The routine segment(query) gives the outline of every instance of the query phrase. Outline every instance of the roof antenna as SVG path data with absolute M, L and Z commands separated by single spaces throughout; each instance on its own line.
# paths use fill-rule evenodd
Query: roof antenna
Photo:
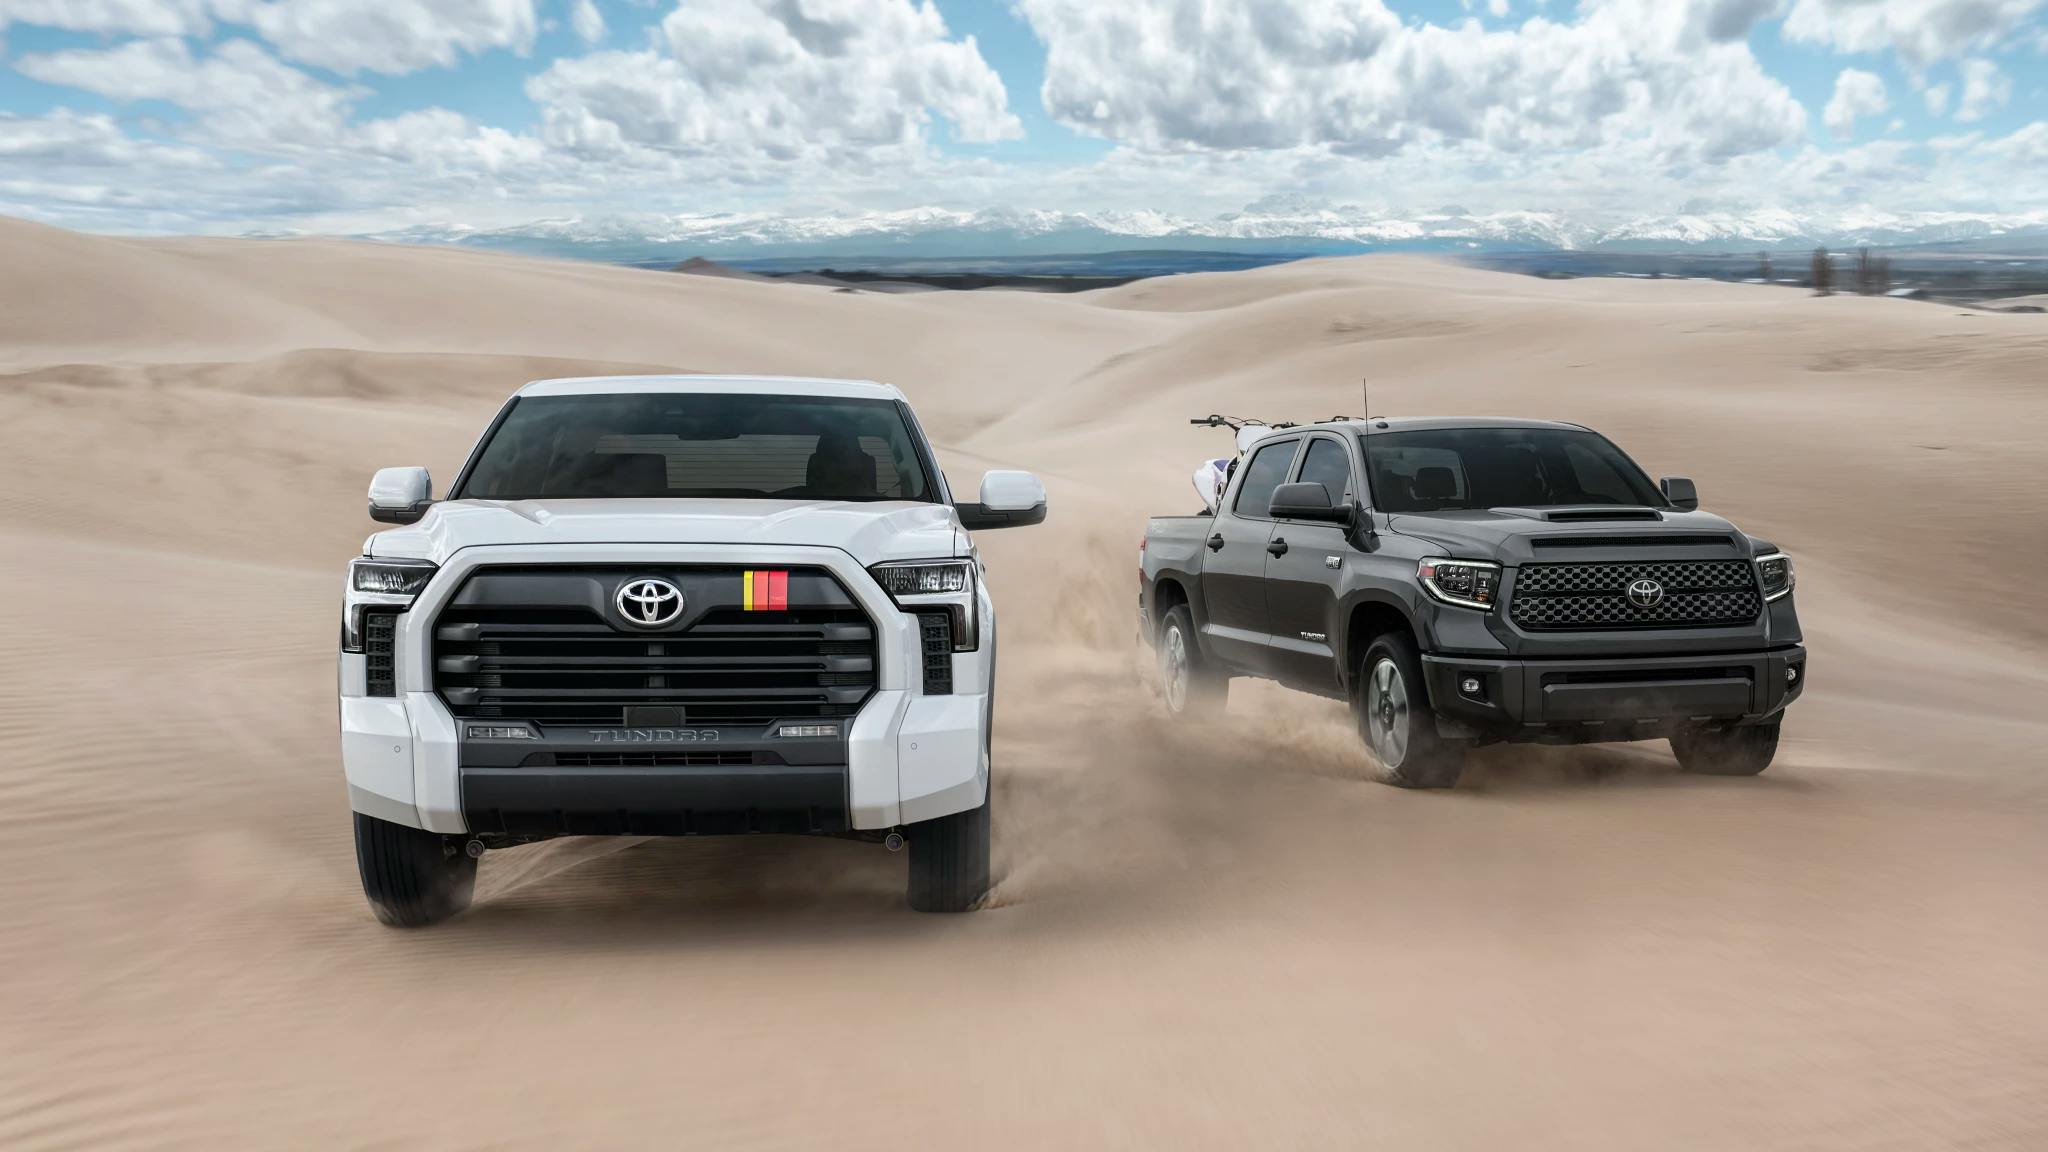
M 1371 454 L 1371 429 L 1370 376 L 1361 376 L 1361 384 L 1364 406 L 1364 418 L 1368 426 L 1362 430 L 1359 438 L 1365 474 L 1362 485 L 1364 504 L 1360 511 L 1361 526 L 1364 537 L 1369 540 L 1374 534 L 1371 511 L 1374 476 Z

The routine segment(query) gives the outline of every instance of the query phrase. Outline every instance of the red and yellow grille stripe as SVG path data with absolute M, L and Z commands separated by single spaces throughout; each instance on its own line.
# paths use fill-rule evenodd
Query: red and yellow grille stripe
M 746 570 L 743 574 L 743 604 L 746 611 L 778 611 L 787 610 L 787 594 L 788 572 L 784 570 Z

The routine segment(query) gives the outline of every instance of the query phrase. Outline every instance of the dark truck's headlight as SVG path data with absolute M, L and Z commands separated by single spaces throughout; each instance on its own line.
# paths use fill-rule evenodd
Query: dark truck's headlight
M 1790 556 L 1783 553 L 1773 553 L 1756 558 L 1755 563 L 1766 601 L 1776 600 L 1792 592 L 1796 586 L 1796 575 L 1793 562 Z
M 409 607 L 437 570 L 436 565 L 424 560 L 359 558 L 351 561 L 345 595 L 343 647 L 346 651 L 358 652 L 363 650 L 363 618 L 366 610 L 377 606 L 403 611 Z
M 1492 562 L 1428 558 L 1419 561 L 1417 575 L 1420 582 L 1434 598 L 1445 603 L 1489 611 L 1495 602 L 1500 583 L 1501 566 Z
M 905 612 L 944 610 L 950 617 L 952 650 L 969 652 L 977 647 L 976 561 L 968 558 L 884 563 L 868 570 L 877 582 Z

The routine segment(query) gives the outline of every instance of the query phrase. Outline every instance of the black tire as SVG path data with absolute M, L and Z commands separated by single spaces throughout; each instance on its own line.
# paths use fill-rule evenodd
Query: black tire
M 1386 633 L 1373 641 L 1359 661 L 1353 681 L 1352 703 L 1360 737 L 1382 768 L 1384 782 L 1406 788 L 1454 788 L 1461 776 L 1466 748 L 1465 742 L 1444 739 L 1438 735 L 1418 654 L 1412 641 L 1403 633 Z
M 1673 735 L 1670 740 L 1673 753 L 1684 771 L 1697 774 L 1724 776 L 1754 776 L 1764 771 L 1773 760 L 1779 741 L 1781 720 L 1776 718 L 1762 724 L 1721 728 L 1686 728 Z
M 442 921 L 466 909 L 471 902 L 478 862 L 455 848 L 451 838 L 355 813 L 354 824 L 359 871 L 365 895 L 381 923 L 396 927 L 422 927 Z
M 990 853 L 993 777 L 982 805 L 975 809 L 909 825 L 905 829 L 909 854 L 908 903 L 913 910 L 929 913 L 958 913 L 973 910 L 990 888 Z
M 1176 605 L 1166 613 L 1160 629 L 1157 651 L 1161 690 L 1169 714 L 1173 716 L 1212 716 L 1222 711 L 1227 701 L 1229 681 L 1202 653 L 1189 608 L 1185 605 Z

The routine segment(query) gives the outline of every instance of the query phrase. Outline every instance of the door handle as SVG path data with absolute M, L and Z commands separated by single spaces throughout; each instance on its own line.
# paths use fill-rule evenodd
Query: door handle
M 1212 551 L 1220 550 L 1225 545 L 1225 538 L 1219 533 L 1212 535 L 1207 541 L 1207 547 Z
M 1268 553 L 1275 557 L 1283 556 L 1290 549 L 1284 538 L 1275 538 L 1267 546 Z

